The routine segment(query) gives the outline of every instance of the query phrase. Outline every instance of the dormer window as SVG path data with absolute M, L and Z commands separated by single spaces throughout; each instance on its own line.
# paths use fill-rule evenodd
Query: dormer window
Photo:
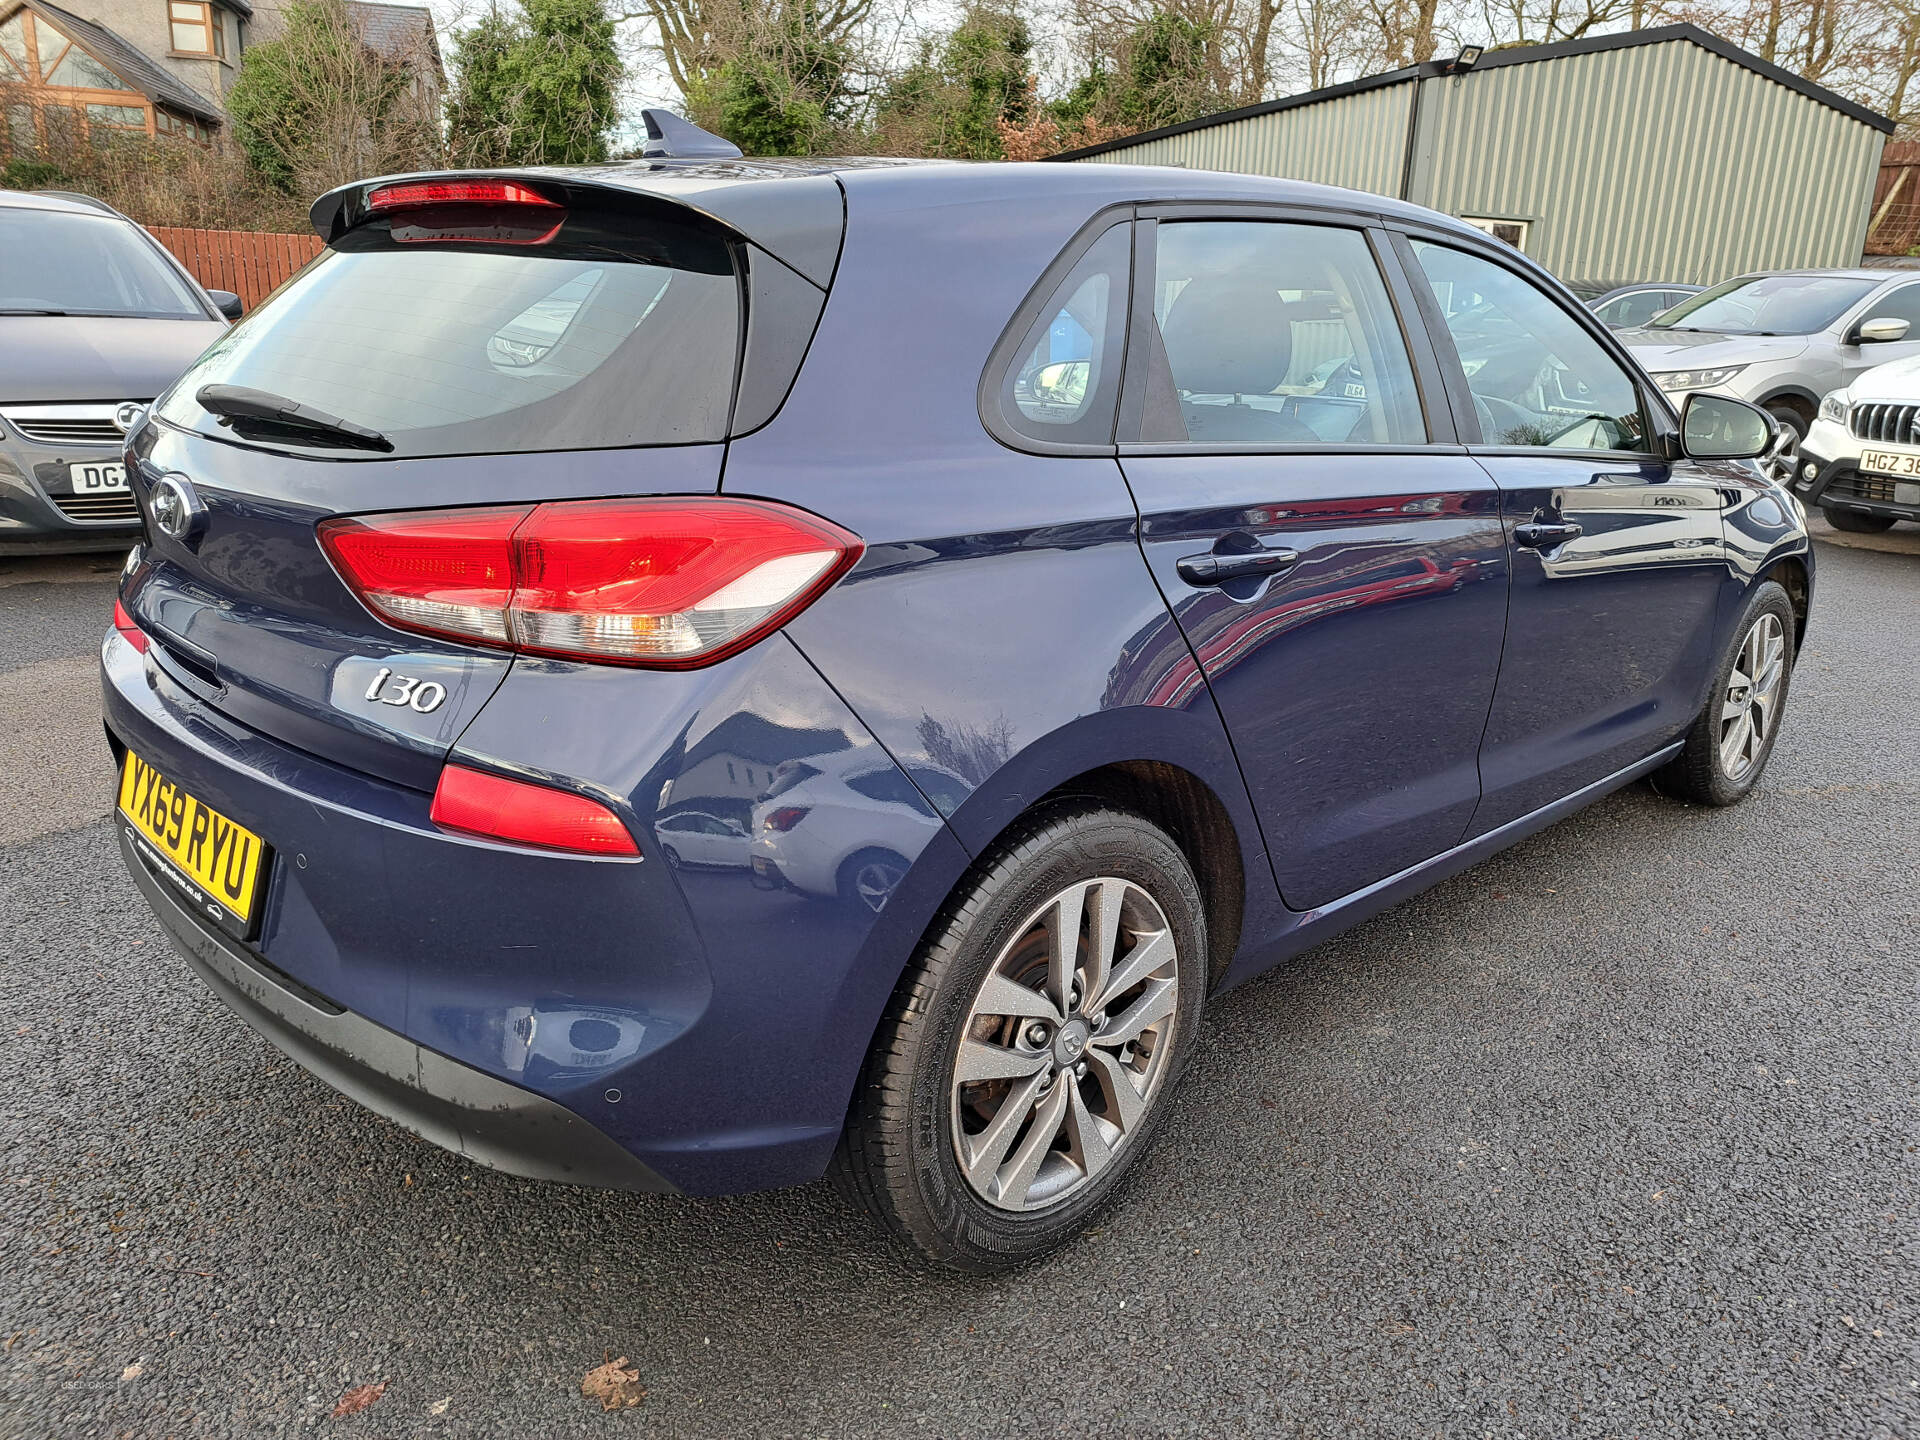
M 174 54 L 225 57 L 224 35 L 219 16 L 206 0 L 167 0 L 172 48 Z

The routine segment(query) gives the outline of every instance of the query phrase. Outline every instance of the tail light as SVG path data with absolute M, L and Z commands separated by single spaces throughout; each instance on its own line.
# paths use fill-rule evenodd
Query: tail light
M 809 812 L 810 807 L 788 806 L 778 808 L 768 814 L 763 821 L 763 828 L 782 833 L 791 831 Z
M 482 179 L 478 180 L 403 182 L 381 186 L 368 193 L 365 201 L 371 214 L 390 216 L 390 236 L 399 243 L 481 243 L 511 245 L 540 245 L 552 240 L 566 220 L 566 208 L 529 187 L 512 182 Z
M 850 568 L 864 548 L 857 536 L 808 513 L 766 502 L 719 497 L 566 502 L 460 511 L 411 512 L 329 520 L 319 527 L 320 542 L 342 578 L 370 610 L 394 627 L 539 655 L 658 668 L 696 668 L 746 649 L 799 613 Z
M 550 849 L 598 855 L 632 856 L 640 853 L 630 831 L 611 809 L 590 797 L 448 764 L 441 772 L 429 816 L 441 828 Z
M 149 649 L 150 639 L 138 626 L 120 600 L 116 598 L 113 614 L 113 627 L 137 652 L 144 654 Z

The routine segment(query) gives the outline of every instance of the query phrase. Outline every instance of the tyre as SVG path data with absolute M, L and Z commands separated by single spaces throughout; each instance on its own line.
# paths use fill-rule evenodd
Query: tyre
M 840 896 L 876 914 L 882 909 L 909 867 L 905 858 L 889 850 L 875 848 L 858 852 L 843 863 L 836 876 Z
M 670 867 L 677 869 L 682 867 L 682 859 L 676 849 L 670 845 L 663 845 L 662 850 L 663 858 Z
M 856 1094 L 835 1168 L 841 1189 L 913 1257 L 954 1269 L 985 1274 L 1035 1260 L 1072 1239 L 1107 1204 L 1165 1119 L 1170 1097 L 1197 1034 L 1208 973 L 1206 924 L 1199 889 L 1184 856 L 1164 833 L 1140 817 L 1090 802 L 1038 813 L 983 861 L 934 923 L 879 1028 Z
M 1655 775 L 1657 787 L 1674 797 L 1705 805 L 1726 806 L 1739 802 L 1754 788 L 1772 752 L 1788 693 L 1794 658 L 1794 613 L 1784 588 L 1772 581 L 1764 581 L 1752 592 L 1733 631 L 1733 642 L 1718 668 L 1706 706 L 1687 733 L 1682 753 Z
M 1797 466 L 1799 450 L 1811 423 L 1811 418 L 1787 402 L 1773 402 L 1764 407 L 1779 423 L 1786 433 L 1779 448 L 1769 456 L 1780 470 L 1781 478 L 1790 480 Z
M 1896 523 L 1893 518 L 1863 513 L 1835 507 L 1822 506 L 1822 515 L 1834 529 L 1849 533 L 1866 534 L 1884 533 Z

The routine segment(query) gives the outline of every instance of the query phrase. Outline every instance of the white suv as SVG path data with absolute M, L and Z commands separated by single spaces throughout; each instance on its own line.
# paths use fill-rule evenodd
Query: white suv
M 1793 485 L 1806 504 L 1817 504 L 1834 528 L 1857 533 L 1883 532 L 1899 520 L 1920 522 L 1920 355 L 1870 369 L 1847 386 L 1827 394 L 1803 444 Z
M 1920 272 L 1865 269 L 1779 272 L 1738 276 L 1679 303 L 1642 328 L 1618 331 L 1619 337 L 1678 407 L 1690 391 L 1706 391 L 1730 395 L 1769 410 L 1797 444 L 1806 440 L 1822 396 L 1854 382 L 1868 368 L 1920 354 Z

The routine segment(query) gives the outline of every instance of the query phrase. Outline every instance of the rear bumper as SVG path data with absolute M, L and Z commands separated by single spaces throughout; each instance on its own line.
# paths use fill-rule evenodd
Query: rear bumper
M 380 1115 L 473 1162 L 522 1177 L 626 1190 L 672 1192 L 674 1188 L 610 1137 L 554 1102 L 433 1052 L 298 985 L 236 943 L 205 928 L 151 872 L 122 831 L 122 859 L 174 946 L 206 985 L 246 1023 L 319 1078 Z

